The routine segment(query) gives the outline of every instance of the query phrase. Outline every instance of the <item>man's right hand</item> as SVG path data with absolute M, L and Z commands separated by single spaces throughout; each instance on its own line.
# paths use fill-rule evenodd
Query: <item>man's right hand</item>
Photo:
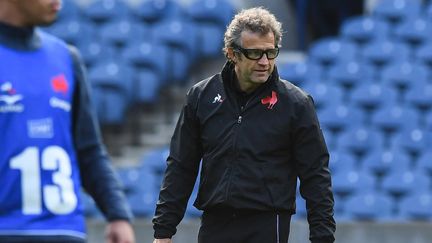
M 154 239 L 153 243 L 172 243 L 172 240 L 168 238 L 164 238 L 166 239 Z

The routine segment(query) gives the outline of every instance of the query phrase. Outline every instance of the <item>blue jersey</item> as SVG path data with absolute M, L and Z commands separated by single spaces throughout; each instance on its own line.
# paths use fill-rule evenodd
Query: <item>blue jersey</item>
M 21 51 L 0 45 L 0 209 L 0 235 L 68 235 L 76 237 L 85 238 L 85 223 L 79 197 L 81 188 L 79 170 L 72 135 L 72 106 L 74 90 L 76 86 L 73 74 L 73 65 L 71 55 L 66 44 L 55 37 L 39 32 L 41 47 L 34 51 Z

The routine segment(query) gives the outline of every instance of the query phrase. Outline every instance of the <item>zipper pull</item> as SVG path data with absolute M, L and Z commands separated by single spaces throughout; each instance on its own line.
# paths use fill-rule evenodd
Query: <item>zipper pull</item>
M 237 123 L 240 124 L 242 120 L 242 116 L 239 116 L 238 119 Z

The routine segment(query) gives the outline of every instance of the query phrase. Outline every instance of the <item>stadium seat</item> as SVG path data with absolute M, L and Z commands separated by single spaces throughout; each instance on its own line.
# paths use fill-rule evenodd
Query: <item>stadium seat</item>
M 393 141 L 393 146 L 396 146 L 414 155 L 414 156 L 422 153 L 429 149 L 431 144 L 431 132 L 423 129 L 420 127 L 413 127 L 411 128 L 405 129 L 398 133 L 395 137 Z
M 374 149 L 379 149 L 384 147 L 384 138 L 377 130 L 371 129 L 367 126 L 360 125 L 356 127 L 352 126 L 346 131 L 339 135 L 338 142 L 338 147 L 348 151 L 358 156 L 368 155 L 367 154 Z
M 404 60 L 397 61 L 392 63 L 383 69 L 382 74 L 382 80 L 384 84 L 396 87 L 402 92 L 407 89 L 412 85 L 417 82 L 425 82 L 428 77 L 428 71 L 426 67 L 420 64 L 416 63 L 409 59 L 402 59 Z
M 116 46 L 120 48 L 126 46 L 130 42 L 140 42 L 147 41 L 151 39 L 151 27 L 142 23 L 138 23 L 138 22 L 131 18 L 122 18 L 124 19 L 114 20 L 110 21 L 101 26 L 99 33 L 100 38 L 106 43 Z
M 114 21 L 126 17 L 131 14 L 128 6 L 125 1 L 119 0 L 97 0 L 93 1 L 88 5 L 83 8 L 83 12 L 90 20 L 96 24 L 101 24 L 105 23 L 109 21 Z
M 324 67 L 330 66 L 338 61 L 349 61 L 354 59 L 358 56 L 358 51 L 355 45 L 351 42 L 334 37 L 329 37 L 320 39 L 312 43 L 311 47 L 309 49 L 309 58 L 313 61 L 318 63 Z
M 341 170 L 336 172 L 332 174 L 332 184 L 333 192 L 339 196 L 343 196 L 341 197 L 352 195 L 358 193 L 363 193 L 369 191 L 375 190 L 376 186 L 376 178 L 370 173 L 368 171 L 355 169 L 348 169 L 346 170 Z
M 96 40 L 91 40 L 84 42 L 82 42 L 77 46 L 81 53 L 83 59 L 86 65 L 89 70 L 98 63 L 102 62 L 104 60 L 112 60 L 120 55 L 117 48 L 104 42 L 103 40 L 95 39 Z
M 196 22 L 214 23 L 222 29 L 224 29 L 228 25 L 232 18 L 234 14 L 235 10 L 233 5 L 229 1 L 225 0 L 194 0 L 186 9 L 187 14 Z
M 126 193 L 127 194 L 138 189 L 136 188 L 140 186 L 143 186 L 138 183 L 139 179 L 142 175 L 138 167 L 122 167 L 120 168 L 116 168 L 116 173 Z
M 346 129 L 360 125 L 364 123 L 364 115 L 359 108 L 353 107 L 348 106 L 344 104 L 336 104 L 338 105 L 327 107 L 318 111 L 318 116 L 321 124 L 324 128 L 329 130 L 333 132 L 337 132 L 342 131 Z
M 377 68 L 381 68 L 392 62 L 399 60 L 408 60 L 411 54 L 410 48 L 405 44 L 399 42 L 395 42 L 385 39 L 387 40 L 380 40 L 372 42 L 366 45 L 362 50 L 362 57 L 366 62 L 371 64 L 377 67 Z
M 284 62 L 277 58 L 277 66 L 280 77 L 289 81 L 296 85 L 300 86 L 304 86 L 309 81 L 314 82 L 318 82 L 323 79 L 323 74 L 322 67 L 315 63 L 305 60 L 293 62 Z
M 424 171 L 430 175 L 432 175 L 432 150 L 427 150 L 425 151 L 419 155 L 418 159 L 416 162 L 416 170 L 420 171 Z
M 432 40 L 430 33 L 432 33 L 432 24 L 426 18 L 421 16 L 416 17 L 411 19 L 408 19 L 403 22 L 397 27 L 395 32 L 396 36 L 404 42 L 410 45 L 414 48 L 422 44 Z
M 417 111 L 411 107 L 404 105 L 399 105 L 396 103 L 385 103 L 385 105 L 379 108 L 372 116 L 371 122 L 373 127 L 380 129 L 381 131 L 389 133 L 402 131 L 418 124 L 419 120 L 419 116 Z
M 377 176 L 380 177 L 384 176 L 397 170 L 405 170 L 405 171 L 409 169 L 411 165 L 411 160 L 410 156 L 406 153 L 398 149 L 394 149 L 388 148 L 390 149 L 374 149 L 363 159 L 362 164 L 362 168 L 372 172 Z
M 197 54 L 200 58 L 204 58 L 215 57 L 219 55 L 222 55 L 223 39 L 224 32 L 217 26 L 213 24 L 201 23 L 196 24 L 197 32 L 197 41 L 196 39 L 197 44 L 196 48 Z
M 70 44 L 77 45 L 87 42 L 93 39 L 97 39 L 97 35 L 95 33 L 93 24 L 87 21 L 82 20 L 79 18 L 74 18 L 70 19 L 66 19 L 65 21 L 60 21 L 48 27 L 43 29 Z
M 310 94 L 313 98 L 316 109 L 320 110 L 330 106 L 334 106 L 343 102 L 343 90 L 336 86 L 329 84 L 324 83 L 326 82 L 315 82 L 311 81 L 304 86 L 303 90 Z
M 432 218 L 432 194 L 430 190 L 420 190 L 422 191 L 417 191 L 412 194 L 405 197 L 399 202 L 399 212 L 398 217 L 401 219 L 420 221 L 430 221 Z
M 152 217 L 154 214 L 156 206 L 156 204 L 158 196 L 158 191 L 144 190 L 142 191 L 135 192 L 129 195 L 128 195 L 127 199 L 128 201 L 133 214 L 137 217 Z M 148 185 L 143 185 L 143 187 L 147 186 Z
M 430 70 L 432 69 L 432 41 L 425 43 L 417 48 L 415 52 L 415 59 L 419 61 L 420 63 L 424 64 L 429 67 L 429 71 Z
M 59 21 L 63 21 L 73 19 L 79 18 L 81 13 L 81 8 L 75 0 L 62 0 L 62 7 L 59 13 L 58 18 Z
M 95 202 L 92 197 L 85 192 L 86 191 L 81 191 L 80 194 L 80 199 L 82 203 L 82 206 L 84 211 L 84 215 L 87 217 L 95 219 L 102 219 L 103 217 Z
M 151 104 L 157 102 L 159 96 L 159 92 L 161 87 L 163 83 L 161 79 L 156 72 L 151 69 L 147 69 L 141 68 L 138 72 L 137 70 L 133 83 L 133 101 L 142 104 L 142 103 Z
M 344 21 L 341 27 L 341 37 L 352 41 L 356 43 L 360 46 L 365 46 L 363 45 L 373 41 L 386 38 L 389 34 L 389 24 L 382 20 L 368 16 L 356 16 Z
M 349 89 L 356 86 L 361 83 L 365 80 L 370 80 L 371 78 L 375 78 L 375 71 L 371 65 L 368 65 L 357 60 L 352 60 L 348 61 L 343 61 L 335 63 L 329 70 L 328 75 L 329 80 L 342 87 Z
M 351 99 L 351 103 L 362 108 L 366 110 L 375 110 L 383 106 L 387 103 L 395 104 L 397 100 L 398 95 L 395 89 L 386 86 L 379 83 L 374 80 L 364 80 L 354 88 L 350 95 Z
M 423 190 L 428 190 L 430 186 L 430 180 L 426 174 L 418 172 L 411 170 L 395 170 L 387 175 L 383 178 L 381 186 L 382 190 L 396 197 L 401 196 L 407 195 L 416 191 Z
M 348 198 L 345 203 L 345 214 L 350 218 L 354 220 L 373 221 L 392 221 L 395 207 L 395 204 L 392 198 L 383 194 L 379 192 L 373 191 L 367 191 L 363 193 L 358 193 Z
M 357 158 L 351 153 L 347 151 L 341 149 L 341 150 L 334 151 L 330 151 L 330 156 L 329 167 L 332 173 L 337 173 L 341 171 L 346 171 L 353 170 L 358 167 L 357 166 Z
M 132 9 L 133 13 L 141 20 L 147 23 L 154 24 L 169 18 L 184 18 L 186 15 L 185 11 L 178 1 L 172 0 L 149 0 L 145 1 L 141 1 L 137 6 Z
M 95 106 L 99 122 L 103 125 L 122 125 L 125 121 L 125 113 L 128 106 L 127 96 L 123 93 L 118 90 L 113 89 L 99 86 L 93 87 L 93 99 Z
M 414 80 L 414 81 L 410 88 L 407 92 L 406 95 L 406 102 L 416 107 L 420 110 L 428 110 L 432 108 L 432 83 L 430 82 L 425 82 L 421 80 Z
M 377 2 L 376 6 L 372 10 L 372 14 L 377 17 L 382 18 L 394 25 L 398 24 L 404 20 L 420 14 L 422 7 L 422 0 L 382 0 Z
M 141 160 L 141 169 L 151 171 L 151 172 L 156 174 L 161 175 L 163 174 L 166 168 L 166 160 L 168 156 L 169 150 L 168 146 L 163 146 L 165 147 L 156 148 L 151 150 L 144 154 Z
M 122 62 L 122 60 L 116 60 L 112 59 L 110 60 L 104 60 L 100 63 L 96 63 L 90 70 L 89 68 L 88 76 L 91 83 L 93 87 L 97 86 L 112 89 L 124 93 L 129 98 L 133 88 L 132 83 L 132 70 L 127 64 Z
M 164 84 L 167 82 L 168 77 L 168 63 L 169 53 L 170 49 L 164 45 L 158 43 L 148 42 L 143 42 L 141 43 L 137 42 L 133 42 L 128 44 L 125 48 L 123 52 L 123 58 L 126 62 L 131 64 L 138 70 L 142 68 L 150 69 L 157 73 Z

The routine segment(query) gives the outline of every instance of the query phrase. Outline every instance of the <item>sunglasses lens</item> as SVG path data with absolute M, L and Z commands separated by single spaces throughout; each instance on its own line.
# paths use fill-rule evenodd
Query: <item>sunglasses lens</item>
M 279 49 L 278 48 L 274 48 L 276 49 L 267 50 L 267 56 L 269 59 L 273 59 L 277 57 L 279 52 Z
M 262 56 L 264 51 L 260 50 L 256 50 L 252 49 L 248 50 L 246 48 L 246 54 L 247 58 L 251 59 L 256 60 L 260 59 Z

